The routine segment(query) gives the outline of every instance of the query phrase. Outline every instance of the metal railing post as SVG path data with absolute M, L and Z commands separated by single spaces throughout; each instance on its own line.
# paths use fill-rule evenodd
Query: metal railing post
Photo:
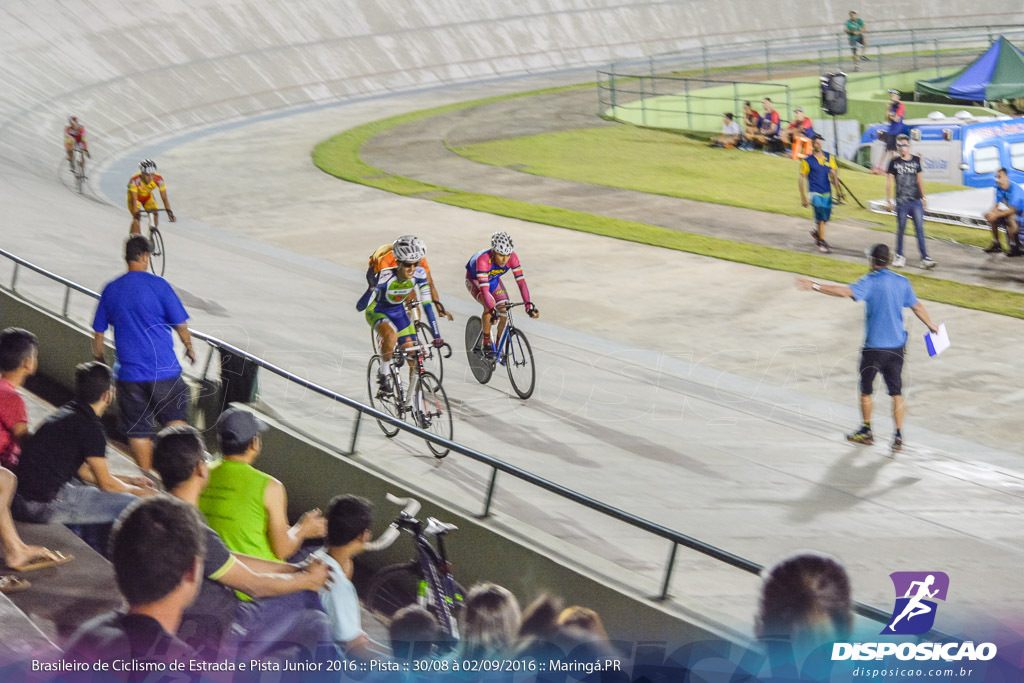
M 706 46 L 701 46 L 701 52 L 703 67 L 704 76 L 706 79 L 709 78 L 709 70 L 707 48 Z
M 647 121 L 646 108 L 645 98 L 644 77 L 639 77 L 640 89 L 641 118 L 643 127 L 647 125 Z
M 68 315 L 71 293 L 71 288 L 66 286 L 65 291 L 65 295 L 62 310 L 62 318 L 67 319 Z
M 614 111 L 617 106 L 616 87 L 616 75 L 614 71 L 614 65 L 612 65 L 609 75 L 611 106 L 614 115 Z
M 651 78 L 653 79 L 655 75 L 654 58 L 652 55 L 650 58 L 649 56 L 649 70 Z
M 356 450 L 356 444 L 362 417 L 362 411 L 357 411 L 349 448 L 349 454 L 355 454 Z
M 741 111 L 739 95 L 738 94 L 738 83 L 734 82 L 733 81 L 734 100 L 734 106 L 733 108 L 734 116 L 739 116 L 739 112 Z
M 665 601 L 668 597 L 672 573 L 677 552 L 678 544 L 673 542 L 670 553 L 668 564 L 666 568 L 665 575 L 660 596 L 656 599 L 659 601 Z
M 19 263 L 14 261 L 14 266 L 12 274 L 11 283 L 10 288 L 12 292 L 16 292 L 16 285 L 19 272 Z
M 881 46 L 876 46 L 876 59 L 878 63 L 878 72 L 879 76 L 880 86 L 884 88 L 885 87 L 884 78 L 884 71 L 882 61 L 882 57 Z
M 933 40 L 934 48 L 934 52 L 936 73 L 936 77 L 940 77 L 941 73 L 939 54 L 939 44 L 937 39 Z
M 918 60 L 917 49 L 916 47 L 917 43 L 914 30 L 912 28 L 911 33 L 912 62 L 914 71 L 918 70 Z
M 771 81 L 772 75 L 771 66 L 770 45 L 770 41 L 765 40 L 765 59 L 767 79 Z
M 836 46 L 837 48 L 837 68 L 842 70 L 842 49 L 841 38 L 837 36 Z
M 495 489 L 498 472 L 498 468 L 493 468 L 487 492 L 485 504 L 481 518 L 486 518 L 490 516 L 490 510 Z
M 689 90 L 689 80 L 684 78 L 684 90 L 686 106 L 687 122 L 687 130 L 693 130 L 691 103 L 691 98 Z

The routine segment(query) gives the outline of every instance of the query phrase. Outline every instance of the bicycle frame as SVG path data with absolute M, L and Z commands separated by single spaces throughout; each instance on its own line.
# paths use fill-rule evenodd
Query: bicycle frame
M 455 600 L 455 587 L 444 544 L 444 533 L 436 535 L 438 546 L 437 551 L 432 547 L 427 538 L 422 532 L 422 522 L 414 532 L 414 538 L 417 550 L 417 559 L 423 579 L 419 588 L 417 599 L 421 606 L 427 607 L 427 591 L 432 590 L 435 604 L 443 607 L 439 610 L 441 617 L 441 628 L 456 641 L 459 637 L 458 624 L 452 612 Z

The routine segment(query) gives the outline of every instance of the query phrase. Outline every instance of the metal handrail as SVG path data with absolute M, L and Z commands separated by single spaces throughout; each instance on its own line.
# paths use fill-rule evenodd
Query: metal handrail
M 489 517 L 499 471 L 505 473 L 578 504 L 671 542 L 671 547 L 660 594 L 655 600 L 663 601 L 667 599 L 678 546 L 683 546 L 746 572 L 759 575 L 763 569 L 762 565 L 701 541 L 693 537 L 652 522 L 563 486 L 489 455 L 413 426 L 389 414 L 385 413 L 298 376 L 225 341 L 190 329 L 190 334 L 215 348 L 229 351 L 270 372 L 313 392 L 354 409 L 360 416 L 364 414 L 387 423 L 420 438 L 430 441 L 491 467 L 492 473 L 481 518 Z M 0 248 L 0 255 L 16 263 L 10 291 L 14 294 L 19 265 L 81 293 L 100 299 L 98 293 L 53 273 Z M 869 605 L 854 602 L 854 610 L 857 614 L 886 624 L 890 614 Z M 63 315 L 67 318 L 67 296 Z

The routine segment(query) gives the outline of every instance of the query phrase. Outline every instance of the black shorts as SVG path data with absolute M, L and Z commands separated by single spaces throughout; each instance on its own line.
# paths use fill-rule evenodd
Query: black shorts
M 887 132 L 884 133 L 886 144 L 886 150 L 891 152 L 895 152 L 896 150 L 897 135 Z
M 875 376 L 881 372 L 890 396 L 896 396 L 901 395 L 902 391 L 901 375 L 903 366 L 904 348 L 863 348 L 860 363 L 861 395 L 872 395 Z
M 151 382 L 117 382 L 117 399 L 123 431 L 131 438 L 151 438 L 156 432 L 154 420 L 158 420 L 163 425 L 178 421 L 186 421 L 190 395 L 187 386 L 180 376 Z

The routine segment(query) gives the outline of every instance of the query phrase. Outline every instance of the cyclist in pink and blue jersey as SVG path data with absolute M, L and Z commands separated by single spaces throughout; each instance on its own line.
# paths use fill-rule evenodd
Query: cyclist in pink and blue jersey
M 526 311 L 531 318 L 537 318 L 540 312 L 531 301 L 527 285 L 518 257 L 515 253 L 511 237 L 506 232 L 498 232 L 491 235 L 491 249 L 475 253 L 466 266 L 466 287 L 475 300 L 483 306 L 482 321 L 483 339 L 485 351 L 488 358 L 496 357 L 490 333 L 493 318 L 497 315 L 499 319 L 498 337 L 500 341 L 507 321 L 507 314 L 499 305 L 509 302 L 509 296 L 499 278 L 511 269 L 526 306 Z

